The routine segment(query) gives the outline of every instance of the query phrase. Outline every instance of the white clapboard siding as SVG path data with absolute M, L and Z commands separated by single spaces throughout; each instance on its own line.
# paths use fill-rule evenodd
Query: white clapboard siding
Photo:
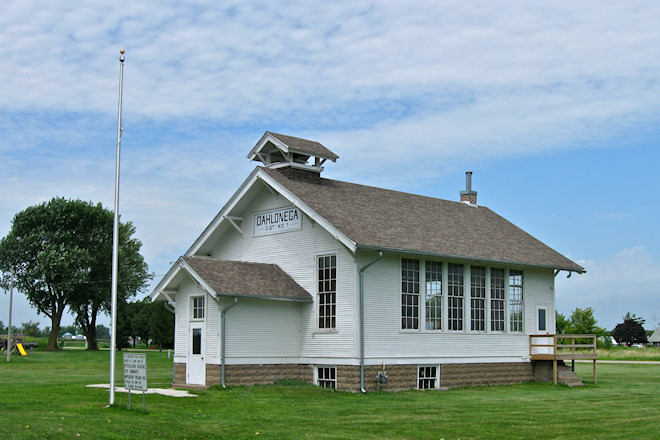
M 352 254 L 323 228 L 304 215 L 302 219 L 302 229 L 298 231 L 290 231 L 269 235 L 253 236 L 253 222 L 254 214 L 292 205 L 285 199 L 265 189 L 248 207 L 242 215 L 242 235 L 232 227 L 219 241 L 212 254 L 213 258 L 227 260 L 247 261 L 276 264 L 313 296 L 314 304 L 305 303 L 298 306 L 302 312 L 295 322 L 288 320 L 284 323 L 287 327 L 300 332 L 301 338 L 296 347 L 298 356 L 324 356 L 355 357 L 355 291 L 356 287 L 355 262 Z M 328 254 L 337 254 L 338 267 L 337 300 L 337 331 L 328 333 L 317 331 L 316 310 L 316 257 Z M 283 301 L 259 300 L 250 303 L 255 309 L 255 313 L 272 313 L 282 307 L 287 307 Z M 277 333 L 264 330 L 261 336 L 265 347 L 278 345 Z M 236 334 L 233 324 L 228 318 L 228 333 Z M 250 322 L 260 325 L 259 321 L 252 318 Z M 245 303 L 235 308 L 245 310 Z M 243 337 L 248 344 L 249 340 L 247 335 Z M 227 313 L 234 313 L 234 309 Z
M 389 363 L 429 362 L 434 359 L 440 362 L 477 362 L 522 361 L 527 359 L 529 354 L 528 334 L 536 329 L 536 303 L 544 303 L 554 307 L 553 294 L 553 274 L 551 270 L 525 270 L 524 275 L 525 315 L 526 333 L 471 332 L 467 330 L 459 332 L 415 330 L 401 330 L 400 280 L 399 267 L 400 255 L 386 254 L 380 261 L 365 271 L 365 355 L 367 363 L 377 364 L 388 359 Z M 470 323 L 469 316 L 463 322 L 467 329 Z M 369 260 L 370 258 L 360 258 L 360 265 Z M 469 289 L 466 289 L 466 301 L 469 301 Z
M 204 289 L 199 287 L 197 283 L 188 278 L 181 285 L 176 296 L 175 342 L 175 355 L 178 359 L 174 360 L 183 361 L 187 358 L 188 352 L 188 348 L 189 334 L 188 336 L 191 308 L 191 297 L 196 296 L 205 296 L 208 308 L 209 297 Z M 206 339 L 208 344 L 208 336 Z
M 299 337 L 298 326 L 300 304 L 288 301 L 269 301 L 240 298 L 234 307 L 226 312 L 226 343 L 225 350 L 228 364 L 235 363 L 278 363 L 280 358 L 298 358 Z M 226 301 L 227 306 L 234 301 Z M 240 358 L 239 362 L 234 361 Z M 249 361 L 255 358 L 254 362 Z

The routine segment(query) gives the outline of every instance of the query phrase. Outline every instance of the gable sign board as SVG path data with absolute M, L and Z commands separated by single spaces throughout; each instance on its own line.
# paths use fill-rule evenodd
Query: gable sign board
M 254 229 L 254 236 L 268 235 L 283 232 L 293 231 L 302 229 L 302 215 L 299 209 L 294 207 L 287 207 L 255 214 L 253 219 Z
M 129 390 L 147 391 L 147 378 L 146 353 L 124 353 L 123 357 L 124 375 L 124 387 Z

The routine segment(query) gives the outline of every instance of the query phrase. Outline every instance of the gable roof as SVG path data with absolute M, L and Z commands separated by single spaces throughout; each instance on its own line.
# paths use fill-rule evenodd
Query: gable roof
M 212 289 L 211 293 L 215 296 L 249 297 L 267 299 L 276 299 L 294 301 L 312 301 L 312 296 L 277 265 L 239 261 L 215 260 L 209 258 L 193 257 L 181 257 L 194 272 L 193 277 L 201 279 L 204 285 Z
M 465 259 L 567 270 L 584 273 L 584 268 L 560 254 L 484 206 L 471 206 L 467 204 L 322 178 L 315 180 L 290 178 L 280 170 L 261 167 L 262 171 L 356 244 L 356 248 L 404 252 L 414 254 L 426 254 L 450 258 Z
M 648 342 L 651 343 L 660 343 L 660 327 L 657 327 L 648 339 Z
M 260 140 L 250 152 L 247 157 L 252 160 L 270 143 L 272 149 L 273 145 L 285 152 L 292 152 L 324 159 L 328 159 L 334 162 L 340 157 L 318 142 L 286 135 L 266 131 Z

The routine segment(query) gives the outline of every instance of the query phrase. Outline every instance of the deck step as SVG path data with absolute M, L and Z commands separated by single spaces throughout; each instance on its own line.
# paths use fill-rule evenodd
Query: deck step
M 558 363 L 557 368 L 557 381 L 570 387 L 584 386 L 583 382 L 571 368 L 571 367 L 562 363 Z

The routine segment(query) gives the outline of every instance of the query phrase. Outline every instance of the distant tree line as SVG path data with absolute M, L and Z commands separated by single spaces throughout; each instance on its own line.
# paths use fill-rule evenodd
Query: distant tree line
M 136 347 L 138 339 L 146 344 L 160 348 L 173 348 L 174 340 L 174 314 L 166 308 L 165 304 L 161 302 L 152 302 L 147 298 L 140 301 L 132 302 L 121 301 L 118 303 L 117 332 L 117 348 Z M 30 321 L 22 323 L 20 327 L 12 326 L 12 333 L 16 334 L 21 333 L 27 336 L 38 338 L 50 338 L 51 331 L 50 327 L 39 328 L 39 323 Z M 84 334 L 82 327 L 75 324 L 60 327 L 58 338 L 62 338 L 65 333 L 73 335 Z M 110 329 L 102 324 L 98 324 L 95 331 L 97 339 L 111 339 Z M 1 320 L 0 323 L 0 336 L 6 335 L 7 329 Z
M 628 312 L 623 318 L 623 322 L 616 325 L 614 329 L 610 332 L 603 328 L 598 326 L 592 308 L 576 308 L 568 318 L 563 314 L 556 312 L 556 328 L 557 334 L 594 334 L 599 337 L 599 341 L 606 346 L 611 344 L 610 336 L 614 339 L 618 345 L 623 345 L 630 346 L 634 344 L 647 344 L 651 332 L 645 330 L 643 326 L 645 320 Z

